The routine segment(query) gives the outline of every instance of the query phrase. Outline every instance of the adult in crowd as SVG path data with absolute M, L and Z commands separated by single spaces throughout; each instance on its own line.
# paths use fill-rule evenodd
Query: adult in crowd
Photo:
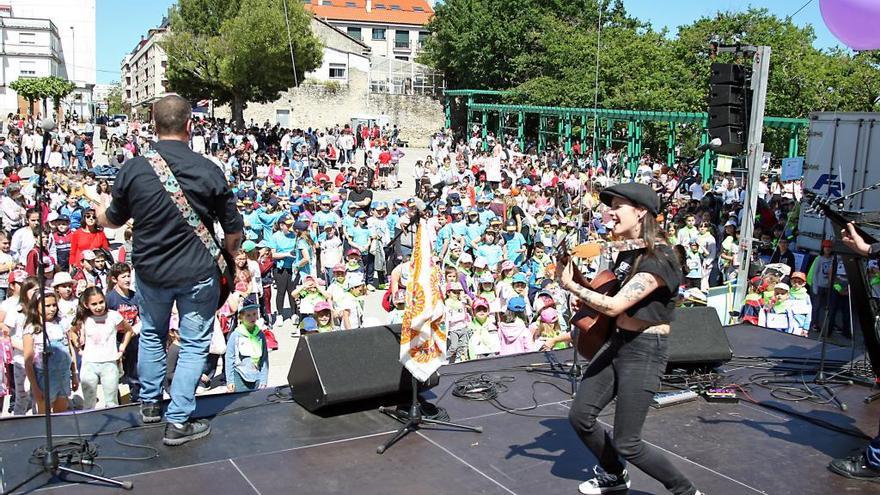
M 163 442 L 168 445 L 179 445 L 210 434 L 210 424 L 205 420 L 190 418 L 195 406 L 195 392 L 207 357 L 220 290 L 217 262 L 183 216 L 149 160 L 164 161 L 201 223 L 213 234 L 214 221 L 218 221 L 224 232 L 223 247 L 229 253 L 237 252 L 242 238 L 243 221 L 227 183 L 221 172 L 210 160 L 192 151 L 187 145 L 193 128 L 190 103 L 178 95 L 168 95 L 154 104 L 153 113 L 158 141 L 151 146 L 156 154 L 129 160 L 115 179 L 111 202 L 97 206 L 101 225 L 117 228 L 134 218 L 133 260 L 142 327 L 139 344 L 138 368 L 141 384 L 141 418 L 146 423 L 161 421 L 162 415 L 160 405 L 166 369 L 166 343 L 172 307 L 176 306 L 179 317 L 180 346 L 171 391 L 171 400 L 165 413 L 166 424 Z

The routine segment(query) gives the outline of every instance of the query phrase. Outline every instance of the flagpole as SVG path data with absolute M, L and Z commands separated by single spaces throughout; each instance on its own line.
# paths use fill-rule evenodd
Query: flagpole
M 413 217 L 418 220 L 412 263 L 413 267 L 407 288 L 406 307 L 401 328 L 401 347 L 400 360 L 411 377 L 411 401 L 408 409 L 399 407 L 380 407 L 379 411 L 398 420 L 404 424 L 391 438 L 377 448 L 377 454 L 382 454 L 391 446 L 410 433 L 418 430 L 425 425 L 440 425 L 478 433 L 483 431 L 482 427 L 462 424 L 423 417 L 418 394 L 419 380 L 424 381 L 439 369 L 446 357 L 446 333 L 438 322 L 443 317 L 438 275 L 430 245 L 427 222 L 421 217 L 421 211 Z M 405 230 L 413 228 L 411 223 Z

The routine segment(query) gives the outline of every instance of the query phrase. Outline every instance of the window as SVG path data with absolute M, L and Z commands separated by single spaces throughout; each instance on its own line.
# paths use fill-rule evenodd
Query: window
M 311 4 L 311 0 L 303 0 L 301 1 L 305 4 Z
M 329 66 L 329 77 L 332 79 L 346 79 L 346 64 L 330 63 Z
M 409 48 L 410 44 L 409 31 L 401 30 L 397 30 L 395 33 L 395 48 Z
M 377 4 L 373 7 L 377 10 L 385 10 L 386 8 L 387 7 L 383 4 Z
M 429 36 L 431 34 L 428 32 L 420 31 L 418 34 L 418 40 L 419 44 L 423 44 Z
M 331 0 L 322 0 L 321 3 L 321 5 L 327 6 L 331 6 L 333 5 Z
M 382 28 L 373 28 L 372 33 L 372 40 L 376 40 L 378 41 L 382 40 L 386 40 L 386 29 Z
M 354 2 L 346 2 L 345 5 L 347 7 L 356 7 L 356 3 Z
M 395 59 L 403 61 L 409 61 L 409 57 L 407 56 L 403 56 L 397 55 L 399 56 L 395 56 Z
M 425 12 L 424 8 L 420 6 L 414 6 L 413 9 L 414 12 Z
M 401 10 L 400 6 L 398 5 L 391 5 L 391 8 L 389 8 L 393 11 L 397 11 Z
M 22 60 L 19 65 L 19 74 L 23 76 L 36 76 L 36 61 L 26 61 Z
M 361 28 L 359 27 L 347 27 L 346 31 L 348 35 L 349 36 L 353 38 L 358 40 L 362 40 Z
M 23 45 L 36 45 L 36 33 L 21 32 L 19 35 L 19 43 Z

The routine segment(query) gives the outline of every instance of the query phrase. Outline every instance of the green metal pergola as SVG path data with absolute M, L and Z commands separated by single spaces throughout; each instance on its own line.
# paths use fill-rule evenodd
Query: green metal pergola
M 675 161 L 675 152 L 679 124 L 695 124 L 700 126 L 700 145 L 709 142 L 708 113 L 651 111 L 516 105 L 476 102 L 475 97 L 485 96 L 498 97 L 509 93 L 504 91 L 463 89 L 445 91 L 445 111 L 447 128 L 452 127 L 452 109 L 454 98 L 467 97 L 467 129 L 476 124 L 480 125 L 484 146 L 489 130 L 488 125 L 490 116 L 496 116 L 498 136 L 513 130 L 522 150 L 525 146 L 525 135 L 526 119 L 530 116 L 537 116 L 538 126 L 538 151 L 544 151 L 550 138 L 564 145 L 566 152 L 570 152 L 573 140 L 577 138 L 582 143 L 587 141 L 588 124 L 593 124 L 592 141 L 598 145 L 592 147 L 594 163 L 599 160 L 600 146 L 607 150 L 615 144 L 626 144 L 626 166 L 634 174 L 643 150 L 642 144 L 644 122 L 667 122 L 667 165 L 672 166 Z M 798 156 L 799 148 L 799 133 L 810 123 L 805 119 L 778 117 L 765 117 L 764 125 L 769 128 L 787 129 L 789 133 L 788 157 Z M 714 153 L 706 153 L 700 161 L 700 174 L 707 179 L 713 175 L 717 157 Z M 617 124 L 626 124 L 625 139 L 615 139 L 613 130 Z M 575 122 L 581 129 L 576 137 L 572 132 Z M 508 124 L 511 117 L 515 117 L 515 125 Z

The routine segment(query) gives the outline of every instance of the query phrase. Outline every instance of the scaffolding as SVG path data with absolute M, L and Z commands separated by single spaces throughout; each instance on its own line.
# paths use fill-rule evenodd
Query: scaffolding
M 497 97 L 509 94 L 502 90 L 445 90 L 444 97 L 446 122 L 447 128 L 452 127 L 452 117 L 454 106 L 466 104 L 468 134 L 476 128 L 481 132 L 484 148 L 490 127 L 490 120 L 498 124 L 492 128 L 497 129 L 500 138 L 506 133 L 514 136 L 521 149 L 525 150 L 526 119 L 537 117 L 537 148 L 539 152 L 545 150 L 550 142 L 561 144 L 569 153 L 575 138 L 582 143 L 592 142 L 593 160 L 597 164 L 601 152 L 613 148 L 617 145 L 626 145 L 625 165 L 632 173 L 636 172 L 643 150 L 644 127 L 646 122 L 666 123 L 667 165 L 671 167 L 675 162 L 680 129 L 682 125 L 699 126 L 699 144 L 709 143 L 707 113 L 625 110 L 517 105 L 477 102 L 478 97 Z M 798 156 L 800 147 L 800 132 L 809 125 L 809 120 L 783 117 L 765 117 L 764 125 L 770 128 L 785 129 L 789 131 L 787 157 Z M 699 171 L 706 180 L 713 175 L 718 156 L 711 152 L 705 154 L 700 161 Z M 571 132 L 576 124 L 581 128 L 577 134 Z M 615 137 L 622 134 L 622 138 Z
M 438 99 L 444 96 L 445 90 L 445 78 L 442 72 L 433 69 L 425 65 L 410 61 L 399 60 L 382 56 L 374 56 L 370 58 L 369 88 L 372 93 L 431 96 Z

